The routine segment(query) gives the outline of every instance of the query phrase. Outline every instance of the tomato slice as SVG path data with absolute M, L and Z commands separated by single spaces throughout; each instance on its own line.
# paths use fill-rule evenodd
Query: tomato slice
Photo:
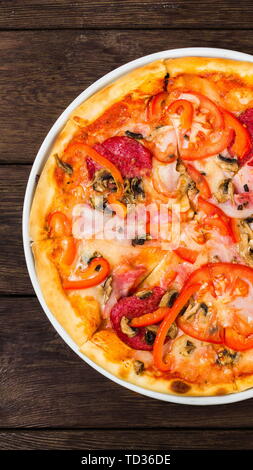
M 233 131 L 234 135 L 234 139 L 229 149 L 232 156 L 242 159 L 248 154 L 251 148 L 251 138 L 249 132 L 245 126 L 231 113 L 224 109 L 223 111 L 225 122 L 227 128 Z
M 233 236 L 233 241 L 234 239 L 235 243 L 239 243 L 241 238 L 240 236 L 240 232 L 238 224 L 238 220 L 234 218 L 231 218 L 230 225 Z
M 214 263 L 203 266 L 191 274 L 182 291 L 189 289 L 191 285 L 195 285 L 199 282 L 206 283 L 213 288 L 213 294 L 216 296 L 224 293 L 224 290 L 228 292 L 232 299 L 236 296 L 244 297 L 248 295 L 249 289 L 248 281 L 253 285 L 253 269 L 244 265 L 229 263 Z M 243 335 L 236 330 L 237 324 L 233 328 L 229 327 L 223 329 L 222 326 L 217 324 L 215 313 L 208 316 L 202 315 L 202 317 L 190 318 L 187 319 L 182 316 L 177 319 L 178 326 L 188 335 L 200 340 L 219 344 L 223 343 L 227 346 L 235 350 L 246 350 L 253 347 L 253 334 Z
M 185 313 L 177 319 L 177 324 L 182 331 L 186 334 L 196 339 L 216 344 L 222 344 L 224 341 L 224 328 L 217 323 L 217 319 L 215 314 L 208 314 L 208 310 L 206 315 L 201 313 L 195 315 L 190 318 L 185 318 Z M 202 312 L 201 308 L 199 312 Z
M 199 191 L 201 196 L 205 199 L 209 199 L 212 196 L 210 188 L 206 179 L 193 165 L 189 164 L 186 165 L 188 173 L 191 178 L 196 184 L 196 186 Z
M 171 114 L 179 114 L 180 115 L 181 127 L 182 130 L 186 131 L 190 129 L 192 124 L 193 116 L 194 109 L 192 103 L 186 100 L 182 99 L 179 99 L 173 102 L 172 102 L 168 108 L 168 113 Z
M 194 143 L 189 142 L 189 145 L 186 149 L 181 146 L 180 151 L 180 155 L 183 160 L 191 161 L 206 158 L 213 155 L 220 153 L 224 150 L 230 146 L 234 134 L 232 129 L 225 129 L 212 132 L 210 133 L 209 137 L 199 136 L 198 140 Z
M 199 254 L 200 253 L 196 250 L 193 250 L 186 247 L 180 247 L 175 250 L 173 250 L 175 254 L 176 254 L 182 259 L 191 263 L 192 264 L 194 264 Z
M 105 280 L 108 275 L 110 271 L 110 266 L 108 262 L 105 258 L 100 257 L 96 257 L 90 262 L 88 266 L 80 275 L 81 279 L 79 280 L 69 280 L 63 279 L 62 285 L 65 290 L 82 289 L 95 286 L 99 284 Z
M 200 225 L 200 227 L 202 227 L 207 230 L 211 230 L 214 229 L 218 230 L 221 235 L 224 236 L 231 236 L 231 230 L 228 224 L 222 219 L 218 217 L 206 217 Z
M 47 218 L 47 222 L 49 226 L 49 237 L 57 237 L 70 236 L 72 231 L 71 222 L 67 216 L 63 213 L 60 211 L 56 211 L 54 212 L 49 214 Z
M 186 92 L 195 96 L 199 99 L 200 103 L 199 108 L 202 113 L 203 111 L 208 114 L 208 120 L 210 123 L 213 129 L 218 130 L 223 129 L 224 127 L 224 118 L 222 113 L 218 106 L 211 100 L 207 97 L 200 93 L 189 91 L 190 92 Z
M 198 201 L 198 209 L 205 213 L 208 217 L 203 221 L 204 226 L 218 229 L 222 235 L 229 236 L 234 240 L 234 234 L 231 225 L 231 219 L 219 208 L 213 204 L 199 196 Z
M 236 351 L 244 351 L 253 348 L 253 334 L 252 334 L 248 336 L 244 336 L 238 333 L 234 328 L 228 327 L 225 331 L 225 344 L 230 348 Z

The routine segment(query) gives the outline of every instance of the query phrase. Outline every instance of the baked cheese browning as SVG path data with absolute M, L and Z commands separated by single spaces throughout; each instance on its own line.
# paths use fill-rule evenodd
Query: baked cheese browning
M 30 229 L 38 278 L 47 304 L 55 316 L 85 354 L 102 367 L 124 380 L 161 392 L 191 395 L 218 395 L 242 390 L 252 386 L 253 314 L 252 310 L 253 252 L 253 67 L 252 63 L 206 58 L 181 58 L 154 62 L 131 72 L 91 97 L 75 110 L 56 141 L 40 177 L 31 210 Z M 173 207 L 177 204 L 180 233 L 177 247 L 164 249 L 164 232 L 169 241 L 172 231 Z M 141 218 L 142 233 L 133 232 L 131 237 L 125 238 L 124 222 L 133 214 Z M 102 239 L 101 224 L 113 217 L 119 221 L 112 239 Z M 144 214 L 151 203 L 166 205 L 166 215 Z M 99 223 L 94 229 L 94 216 Z

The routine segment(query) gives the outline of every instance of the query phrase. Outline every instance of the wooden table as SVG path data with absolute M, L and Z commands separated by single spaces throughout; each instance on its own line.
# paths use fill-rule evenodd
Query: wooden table
M 111 382 L 81 361 L 60 338 L 47 319 L 36 298 L 28 276 L 23 254 L 21 234 L 21 220 L 24 192 L 33 160 L 44 137 L 58 116 L 77 95 L 95 80 L 116 67 L 138 57 L 161 50 L 189 46 L 207 46 L 228 48 L 253 53 L 253 3 L 249 0 L 175 1 L 99 1 L 83 0 L 72 2 L 57 0 L 0 0 L 0 32 L 1 130 L 0 155 L 1 187 L 0 290 L 1 296 L 0 357 L 0 449 L 97 449 L 117 448 L 190 449 L 252 449 L 253 439 L 253 400 L 223 406 L 195 407 L 160 402 L 138 395 Z

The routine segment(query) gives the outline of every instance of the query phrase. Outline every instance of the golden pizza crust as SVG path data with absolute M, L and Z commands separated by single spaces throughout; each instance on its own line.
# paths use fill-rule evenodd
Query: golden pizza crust
M 167 73 L 164 61 L 158 60 L 135 70 L 123 76 L 108 86 L 99 91 L 83 103 L 71 114 L 71 118 L 75 119 L 77 117 L 82 119 L 82 123 L 89 124 L 101 116 L 106 109 L 122 99 L 131 92 L 136 90 L 142 94 L 151 95 L 161 90 L 161 81 Z
M 199 92 L 208 97 L 218 104 L 235 113 L 241 112 L 248 108 L 253 106 L 253 63 L 249 62 L 215 58 L 193 57 L 184 57 L 186 58 L 169 59 L 165 60 L 167 70 L 170 76 L 168 90 L 183 87 L 185 90 Z
M 62 287 L 60 277 L 58 272 L 50 257 L 50 253 L 52 250 L 52 240 L 45 240 L 38 242 L 33 242 L 32 247 L 35 260 L 35 264 L 37 275 L 44 298 L 48 307 L 62 326 L 72 338 L 79 346 L 89 339 L 97 329 L 101 323 L 100 306 L 96 299 L 92 296 L 87 296 L 82 299 L 81 310 L 73 307 L 73 304 L 76 308 L 76 298 L 72 299 L 72 304 Z
M 29 226 L 30 228 L 30 236 L 33 241 L 38 241 L 47 238 L 47 231 L 45 225 L 45 220 L 54 199 L 57 193 L 57 187 L 54 175 L 56 164 L 55 154 L 61 155 L 66 147 L 73 137 L 78 128 L 77 124 L 69 120 L 57 138 L 53 146 L 52 150 L 39 178 L 34 197 L 31 209 Z
M 174 77 L 183 73 L 187 74 L 204 75 L 212 73 L 221 73 L 231 77 L 236 76 L 240 77 L 246 85 L 253 85 L 253 62 L 241 61 L 228 59 L 218 58 L 192 57 L 181 57 L 183 58 L 169 59 L 165 59 L 166 68 L 171 77 Z
M 100 330 L 87 342 L 80 347 L 81 352 L 98 365 L 115 376 L 130 383 L 144 388 L 150 390 L 162 393 L 189 396 L 205 396 L 224 395 L 230 393 L 234 393 L 238 391 L 235 383 L 205 384 L 193 384 L 176 377 L 167 379 L 163 377 L 158 377 L 153 375 L 148 370 L 139 375 L 136 374 L 133 364 L 135 351 L 128 347 L 119 339 L 114 331 L 110 330 L 106 333 L 107 330 Z

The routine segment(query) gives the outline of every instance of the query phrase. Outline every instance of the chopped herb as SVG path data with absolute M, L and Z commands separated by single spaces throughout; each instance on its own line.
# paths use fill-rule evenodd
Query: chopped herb
M 237 210 L 243 210 L 243 204 L 241 204 L 237 206 Z
M 125 133 L 127 136 L 138 140 L 143 139 L 143 135 L 140 133 L 135 133 L 128 130 Z
M 253 217 L 249 217 L 244 220 L 249 224 L 249 223 L 253 223 Z
M 244 190 L 245 192 L 249 192 L 249 188 L 247 184 L 244 184 Z

